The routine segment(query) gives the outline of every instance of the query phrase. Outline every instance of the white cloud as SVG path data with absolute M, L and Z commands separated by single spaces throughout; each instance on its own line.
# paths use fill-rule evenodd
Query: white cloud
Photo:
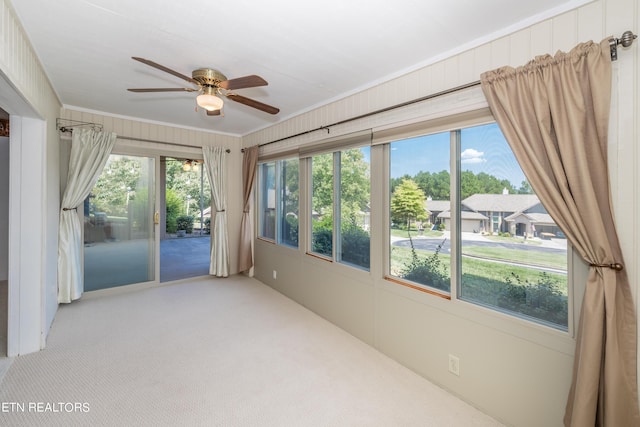
M 484 153 L 471 148 L 464 150 L 461 154 L 461 162 L 467 164 L 476 164 L 486 162 L 486 159 L 483 159 Z

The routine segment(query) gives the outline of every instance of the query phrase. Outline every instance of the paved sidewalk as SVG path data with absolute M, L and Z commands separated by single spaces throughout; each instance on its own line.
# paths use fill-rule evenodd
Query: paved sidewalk
M 164 282 L 205 275 L 209 275 L 210 255 L 210 235 L 175 238 L 161 240 L 160 245 L 160 282 Z

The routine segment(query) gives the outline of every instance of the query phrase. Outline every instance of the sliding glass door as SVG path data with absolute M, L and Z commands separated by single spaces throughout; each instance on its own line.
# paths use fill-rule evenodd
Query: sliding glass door
M 157 158 L 153 157 L 113 154 L 110 158 L 94 188 L 84 203 L 84 290 L 89 291 L 145 282 L 156 281 L 157 248 L 155 224 L 158 220 L 156 204 L 156 170 Z

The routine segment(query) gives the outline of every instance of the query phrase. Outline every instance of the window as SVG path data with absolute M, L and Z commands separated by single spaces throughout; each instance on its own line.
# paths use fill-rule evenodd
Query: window
M 356 148 L 351 148 L 335 152 L 316 155 L 310 158 L 311 166 L 311 221 L 312 227 L 311 252 L 326 257 L 337 260 L 339 262 L 368 270 L 370 266 L 370 146 Z M 336 247 L 334 252 L 334 240 Z
M 355 148 L 336 153 L 340 160 L 340 185 L 339 189 L 340 199 L 339 209 L 340 213 L 340 224 L 338 228 L 340 232 L 339 246 L 337 256 L 338 261 L 360 267 L 368 270 L 370 266 L 370 146 L 362 148 Z
M 417 283 L 448 293 L 451 285 L 450 272 L 450 209 L 451 205 L 450 148 L 450 132 L 445 132 L 392 142 L 390 146 L 390 216 L 391 220 L 390 235 L 390 275 Z
M 568 321 L 567 290 L 567 241 L 528 183 L 507 142 L 496 124 L 490 124 L 460 130 L 461 157 L 460 192 L 460 219 L 459 223 L 461 279 L 459 293 L 460 299 L 510 313 L 561 329 L 567 329 Z
M 496 124 L 492 123 L 390 142 L 390 185 L 389 204 L 391 213 L 389 274 L 393 277 L 445 295 L 450 292 L 454 283 L 457 299 L 565 330 L 568 324 L 567 273 L 567 242 L 526 180 L 507 142 Z M 460 153 L 454 162 L 450 162 L 451 152 Z M 459 243 L 451 254 L 452 240 Z M 459 278 L 451 277 L 451 271 L 457 271 Z M 450 191 L 454 184 L 457 191 Z
M 311 252 L 328 257 L 333 257 L 333 198 L 334 192 L 333 169 L 333 153 L 327 153 L 314 156 L 311 159 L 311 192 L 311 219 L 312 229 Z
M 259 208 L 259 236 L 263 238 L 276 241 L 276 243 L 294 247 L 298 247 L 299 167 L 299 160 L 295 158 L 263 163 L 259 164 Z
M 259 186 L 260 190 L 259 209 L 260 224 L 259 225 L 259 236 L 268 239 L 275 240 L 275 229 L 276 207 L 275 203 L 276 187 L 275 171 L 276 167 L 276 162 L 263 163 L 259 165 Z
M 298 239 L 299 221 L 298 217 L 299 213 L 299 161 L 297 158 L 279 161 L 278 164 L 280 168 L 279 181 L 280 208 L 278 216 L 280 222 L 279 235 L 279 243 L 294 247 L 298 247 Z

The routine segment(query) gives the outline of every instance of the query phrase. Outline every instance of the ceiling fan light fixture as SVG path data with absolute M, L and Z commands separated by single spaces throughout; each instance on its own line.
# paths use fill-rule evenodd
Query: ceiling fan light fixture
M 210 87 L 206 87 L 201 94 L 197 96 L 196 101 L 198 106 L 207 110 L 207 111 L 211 111 L 220 110 L 223 106 L 223 100 L 220 98 L 214 95 L 215 89 Z
M 201 93 L 196 97 L 196 112 L 198 107 L 205 109 L 208 116 L 221 116 L 223 105 L 222 95 L 233 101 L 270 114 L 278 114 L 280 109 L 255 100 L 230 92 L 239 89 L 265 86 L 269 83 L 260 76 L 252 75 L 231 79 L 227 79 L 222 73 L 214 69 L 208 68 L 195 69 L 192 73 L 192 78 L 155 62 L 139 57 L 131 57 L 135 60 L 170 74 L 198 86 L 198 89 L 192 88 L 130 88 L 129 91 L 134 92 L 197 92 Z

